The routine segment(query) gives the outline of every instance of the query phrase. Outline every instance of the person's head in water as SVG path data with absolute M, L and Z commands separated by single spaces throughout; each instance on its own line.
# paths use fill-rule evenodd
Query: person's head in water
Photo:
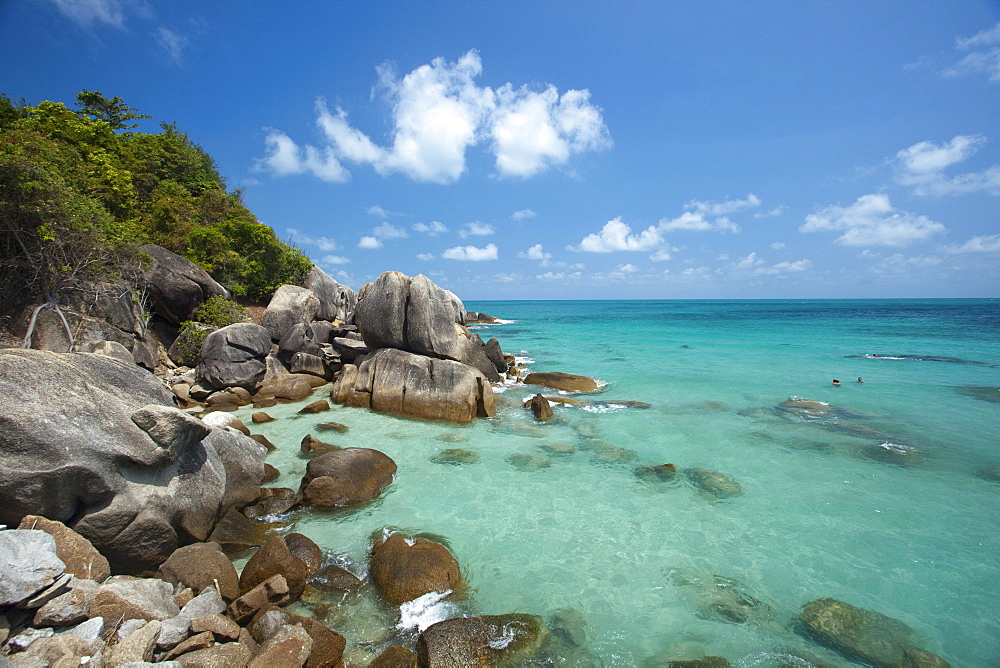
M 858 377 L 857 380 L 858 383 L 864 383 L 862 377 Z
M 835 386 L 840 386 L 841 383 L 840 383 L 839 379 L 833 379 L 832 384 Z

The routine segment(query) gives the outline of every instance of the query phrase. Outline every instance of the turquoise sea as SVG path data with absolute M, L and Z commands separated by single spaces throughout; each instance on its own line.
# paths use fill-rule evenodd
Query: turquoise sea
M 856 665 L 807 639 L 794 621 L 803 603 L 827 596 L 901 620 L 922 636 L 924 648 L 959 666 L 1000 666 L 1000 485 L 975 474 L 1000 465 L 1000 298 L 963 300 L 549 301 L 466 302 L 466 306 L 509 321 L 476 329 L 484 340 L 492 336 L 535 371 L 562 371 L 595 377 L 606 384 L 587 407 L 557 405 L 551 423 L 537 423 L 521 402 L 539 389 L 521 385 L 502 388 L 497 417 L 462 427 L 411 421 L 340 407 L 319 415 L 297 416 L 298 403 L 266 409 L 279 420 L 253 427 L 279 446 L 267 459 L 284 474 L 275 485 L 297 488 L 307 461 L 297 455 L 299 442 L 308 432 L 337 445 L 381 449 L 398 463 L 397 479 L 380 499 L 357 510 L 328 513 L 297 511 L 286 517 L 352 572 L 365 575 L 370 536 L 388 526 L 444 538 L 461 565 L 469 589 L 462 598 L 405 611 L 381 605 L 371 588 L 322 601 L 321 616 L 349 639 L 347 659 L 360 666 L 389 644 L 416 640 L 415 622 L 469 614 L 532 613 L 547 619 L 565 646 L 555 665 L 630 666 L 665 665 L 665 660 L 721 656 L 738 666 Z M 739 483 L 743 494 L 721 499 L 697 487 L 685 469 L 714 470 Z M 814 417 L 776 410 L 792 396 L 830 405 Z M 431 458 L 449 447 L 475 451 L 476 463 L 441 464 Z M 669 481 L 636 476 L 637 467 L 669 463 L 681 473 Z M 317 432 L 315 424 L 333 420 L 350 426 L 346 435 Z M 615 400 L 645 401 L 649 408 L 615 405 Z M 248 407 L 238 414 L 250 425 Z

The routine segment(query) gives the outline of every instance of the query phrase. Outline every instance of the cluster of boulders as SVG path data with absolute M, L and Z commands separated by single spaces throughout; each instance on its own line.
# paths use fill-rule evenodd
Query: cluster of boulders
M 53 666 L 116 666 L 171 662 L 176 666 L 214 666 L 267 668 L 273 666 L 304 666 L 310 668 L 341 666 L 347 639 L 317 619 L 288 612 L 283 607 L 302 598 L 316 599 L 319 590 L 355 590 L 363 581 L 329 561 L 317 545 L 302 534 L 275 535 L 264 542 L 239 573 L 217 543 L 195 543 L 175 550 L 151 578 L 112 575 L 108 561 L 86 539 L 62 523 L 27 515 L 16 530 L 0 530 L 0 562 L 5 572 L 0 584 L 0 664 L 26 668 Z M 549 638 L 543 620 L 529 614 L 447 619 L 423 629 L 414 650 L 398 644 L 385 649 L 371 666 L 451 666 L 517 662 L 518 657 L 534 656 Z M 386 602 L 398 606 L 431 594 L 443 598 L 464 589 L 459 564 L 444 545 L 431 541 L 388 533 L 374 540 L 370 566 L 372 581 Z

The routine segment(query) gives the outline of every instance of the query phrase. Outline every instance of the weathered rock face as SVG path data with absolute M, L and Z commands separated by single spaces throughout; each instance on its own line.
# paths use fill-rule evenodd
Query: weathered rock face
M 272 297 L 261 319 L 261 325 L 266 329 L 273 340 L 278 341 L 296 324 L 300 323 L 307 324 L 315 320 L 320 308 L 320 302 L 311 290 L 298 286 L 285 284 L 279 287 Z
M 436 623 L 422 632 L 417 643 L 419 665 L 431 668 L 443 668 L 453 666 L 525 665 L 538 651 L 550 635 L 538 616 L 523 614 L 505 614 L 507 615 L 455 618 Z
M 25 515 L 40 515 L 62 522 L 90 541 L 109 560 L 113 573 L 142 573 L 154 571 L 179 545 L 207 538 L 217 518 L 231 505 L 255 500 L 263 473 L 264 448 L 251 439 L 227 430 L 209 429 L 172 407 L 172 395 L 152 376 L 135 366 L 102 355 L 0 349 L 0 499 L 0 524 L 16 526 Z
M 134 362 L 148 369 L 156 367 L 157 346 L 149 336 L 143 322 L 140 305 L 133 299 L 131 290 L 126 285 L 111 283 L 95 283 L 88 290 L 70 294 L 61 305 L 61 309 L 73 334 L 73 352 L 93 352 L 92 348 L 106 342 L 114 342 L 120 344 L 132 354 Z M 63 322 L 54 310 L 43 308 L 38 312 L 31 342 L 31 348 L 56 352 L 68 352 L 71 346 Z M 30 313 L 34 310 L 33 306 L 23 313 L 21 327 L 26 330 Z
M 290 551 L 283 536 L 275 536 L 266 542 L 250 559 L 245 565 L 240 577 L 240 591 L 243 595 L 278 573 L 285 578 L 291 599 L 295 600 L 301 595 L 305 587 L 308 571 L 307 566 Z
M 30 515 L 22 519 L 19 529 L 44 531 L 54 538 L 56 546 L 56 554 L 65 565 L 65 571 L 79 578 L 101 582 L 111 576 L 109 562 L 93 546 L 88 540 L 62 523 L 38 516 Z
M 914 630 L 902 622 L 874 611 L 862 609 L 832 598 L 821 598 L 805 604 L 799 618 L 810 635 L 820 642 L 849 656 L 879 666 L 921 666 L 936 667 L 949 665 L 946 661 L 920 648 L 921 640 Z
M 384 540 L 376 540 L 373 546 L 371 561 L 371 575 L 376 585 L 387 601 L 396 606 L 429 593 L 455 591 L 461 586 L 461 576 L 458 562 L 444 546 L 434 542 L 422 539 L 409 540 L 397 533 Z
M 392 348 L 437 358 L 455 360 L 478 368 L 492 383 L 499 380 L 495 364 L 487 357 L 482 341 L 464 326 L 465 310 L 461 301 L 453 293 L 438 286 L 422 274 L 412 278 L 398 272 L 384 272 L 375 282 L 365 286 L 355 314 L 355 320 L 369 350 Z
M 427 357 L 389 348 L 376 351 L 367 357 L 360 366 L 346 365 L 331 390 L 331 396 L 334 401 L 348 406 L 368 407 L 376 411 L 405 417 L 461 423 L 469 422 L 478 417 L 489 417 L 495 414 L 493 389 L 486 377 L 476 369 L 458 362 Z
M 319 455 L 310 461 L 300 487 L 304 504 L 322 507 L 338 507 L 371 500 L 378 496 L 392 482 L 396 467 L 395 461 L 379 451 L 363 448 L 347 448 Z
M 197 594 L 207 588 L 217 586 L 222 597 L 230 602 L 239 596 L 239 577 L 232 563 L 222 551 L 220 545 L 214 542 L 206 543 L 196 543 L 177 549 L 160 567 L 157 573 L 158 578 L 174 585 L 179 584 L 190 588 Z
M 0 531 L 0 566 L 4 575 L 0 580 L 0 606 L 13 605 L 52 585 L 65 569 L 64 563 L 57 556 L 55 539 L 46 532 L 27 530 Z
M 532 384 L 570 392 L 594 392 L 600 387 L 596 380 L 589 377 L 559 372 L 535 372 L 528 375 L 524 380 L 524 384 Z
M 320 305 L 317 318 L 330 321 L 336 321 L 348 323 L 352 322 L 358 299 L 357 293 L 350 288 L 339 283 L 314 264 L 303 282 L 303 287 L 312 291 L 318 300 Z
M 527 403 L 535 418 L 541 421 L 547 421 L 553 417 L 553 411 L 549 402 L 542 394 L 535 394 Z
M 265 359 L 270 350 L 271 340 L 267 330 L 258 325 L 250 323 L 238 323 L 221 328 L 208 335 L 202 347 L 200 355 L 201 361 L 197 368 L 197 374 L 200 381 L 214 388 L 221 388 L 233 386 L 253 391 L 264 378 L 266 370 Z
M 198 266 L 178 255 L 160 246 L 147 244 L 140 249 L 154 258 L 154 263 L 146 274 L 147 290 L 151 298 L 154 312 L 169 322 L 176 324 L 191 319 L 193 312 L 211 296 L 220 296 L 229 299 L 229 292 Z

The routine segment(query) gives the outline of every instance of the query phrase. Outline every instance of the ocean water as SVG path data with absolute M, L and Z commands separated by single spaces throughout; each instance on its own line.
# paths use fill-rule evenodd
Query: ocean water
M 308 432 L 336 445 L 376 448 L 398 463 L 396 480 L 381 498 L 358 509 L 332 512 L 294 511 L 285 517 L 355 574 L 365 576 L 371 536 L 387 528 L 443 538 L 461 565 L 468 589 L 449 599 L 396 610 L 381 603 L 371 588 L 323 600 L 318 615 L 348 638 L 348 660 L 360 666 L 389 644 L 414 642 L 420 624 L 458 615 L 530 612 L 546 619 L 562 643 L 555 665 L 641 666 L 706 655 L 723 656 L 738 666 L 855 665 L 804 637 L 795 621 L 803 603 L 827 596 L 901 620 L 922 636 L 924 648 L 959 666 L 1000 665 L 1000 486 L 974 474 L 1000 465 L 1000 403 L 972 395 L 962 388 L 1000 387 L 1000 300 L 825 300 L 821 301 L 551 301 L 468 302 L 466 306 L 510 321 L 476 329 L 484 340 L 492 336 L 536 371 L 562 371 L 592 376 L 606 383 L 587 407 L 554 405 L 555 419 L 540 425 L 521 405 L 538 387 L 500 387 L 498 417 L 463 426 L 416 422 L 340 407 L 319 415 L 297 416 L 298 403 L 266 409 L 277 421 L 252 427 L 279 446 L 267 459 L 284 474 L 274 485 L 297 488 L 307 461 L 297 455 L 299 442 Z M 698 487 L 687 469 L 709 469 L 738 482 L 743 493 L 722 499 Z M 776 409 L 791 396 L 829 404 L 829 410 L 813 418 Z M 637 477 L 636 468 L 669 463 L 680 472 L 670 481 Z M 441 464 L 432 458 L 450 447 L 474 451 L 478 462 Z M 329 420 L 349 425 L 346 435 L 317 431 L 315 425 Z M 645 402 L 649 408 L 615 405 L 615 399 Z M 314 600 L 299 608 L 317 614 Z

